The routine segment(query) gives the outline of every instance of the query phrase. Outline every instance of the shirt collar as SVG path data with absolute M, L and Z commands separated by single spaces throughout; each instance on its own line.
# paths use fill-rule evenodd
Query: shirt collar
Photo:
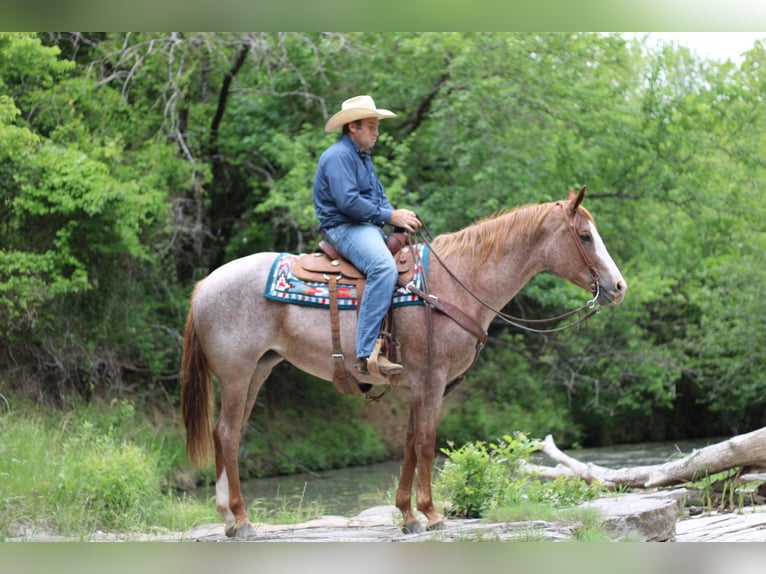
M 366 157 L 370 157 L 369 151 L 361 151 L 360 147 L 353 140 L 347 133 L 342 139 L 346 144 L 348 146 L 352 149 L 363 159 Z

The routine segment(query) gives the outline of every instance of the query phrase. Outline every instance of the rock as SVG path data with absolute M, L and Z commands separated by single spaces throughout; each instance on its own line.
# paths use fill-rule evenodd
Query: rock
M 336 516 L 325 516 L 299 524 L 289 525 L 254 524 L 256 535 L 247 541 L 277 542 L 281 541 L 298 542 L 410 542 L 433 541 L 447 542 L 472 541 L 501 541 L 520 540 L 553 541 L 571 540 L 574 536 L 572 530 L 577 525 L 559 524 L 542 521 L 529 521 L 510 523 L 490 523 L 477 519 L 446 520 L 443 529 L 438 531 L 406 534 L 402 532 L 399 511 L 393 505 L 372 507 L 351 518 Z M 222 525 L 211 524 L 198 527 L 183 536 L 182 540 L 207 541 L 227 541 Z
M 585 507 L 597 508 L 605 514 L 606 526 L 611 538 L 618 540 L 629 539 L 639 535 L 644 541 L 669 541 L 674 540 L 676 532 L 676 525 L 679 515 L 679 508 L 678 501 L 686 496 L 685 488 L 672 491 L 647 493 L 624 494 L 617 496 L 603 498 L 581 505 Z
M 491 523 L 476 519 L 446 520 L 443 530 L 413 534 L 402 534 L 399 511 L 393 506 L 375 506 L 349 518 L 338 516 L 324 516 L 304 523 L 283 525 L 254 524 L 255 535 L 247 541 L 262 542 L 410 542 L 433 541 L 453 542 L 470 541 L 572 541 L 579 525 L 533 521 L 501 523 Z M 766 541 L 766 507 L 726 515 L 710 514 L 679 520 L 679 502 L 689 495 L 685 489 L 646 493 L 634 493 L 609 496 L 582 505 L 599 509 L 604 516 L 611 540 L 678 541 Z M 93 541 L 191 541 L 220 542 L 238 541 L 225 536 L 223 524 L 205 524 L 186 532 L 173 532 L 157 529 L 150 533 L 97 533 L 86 539 Z M 29 527 L 20 529 L 5 541 L 64 541 L 63 537 L 50 535 L 38 529 Z
M 739 511 L 721 514 L 716 512 L 706 513 L 679 521 L 676 527 L 677 532 L 675 541 L 680 542 L 766 542 L 766 509 L 762 506 L 744 508 Z

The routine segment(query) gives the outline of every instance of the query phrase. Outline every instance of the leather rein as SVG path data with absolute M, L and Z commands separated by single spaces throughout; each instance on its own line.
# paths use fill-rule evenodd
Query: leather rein
M 468 288 L 444 263 L 432 247 L 433 235 L 421 219 L 421 240 L 429 249 L 431 253 L 442 266 L 451 278 L 480 304 L 487 309 L 493 312 L 500 320 L 509 325 L 528 332 L 543 334 L 559 332 L 576 326 L 586 321 L 601 310 L 597 303 L 600 290 L 600 285 L 598 275 L 577 231 L 576 221 L 579 214 L 579 210 L 574 213 L 569 225 L 573 239 L 584 262 L 592 277 L 591 291 L 593 295 L 584 305 L 560 315 L 545 319 L 529 319 L 512 316 L 490 306 Z M 556 322 L 581 313 L 588 310 L 587 315 L 578 317 L 578 319 L 560 327 L 550 328 L 538 328 L 529 326 Z M 476 334 L 475 326 L 477 321 L 470 320 L 470 327 L 453 317 L 461 326 L 470 332 Z M 417 294 L 413 285 L 408 284 L 407 289 L 423 298 L 422 292 Z M 478 337 L 482 343 L 486 343 L 486 333 L 483 341 Z M 427 297 L 434 299 L 432 294 Z M 464 317 L 468 316 L 461 312 Z

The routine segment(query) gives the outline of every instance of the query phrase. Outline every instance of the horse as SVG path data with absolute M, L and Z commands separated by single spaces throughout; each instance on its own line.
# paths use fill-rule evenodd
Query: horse
M 263 295 L 268 273 L 278 253 L 260 252 L 228 262 L 197 283 L 192 294 L 184 334 L 182 366 L 181 410 L 186 432 L 186 454 L 193 464 L 209 465 L 214 451 L 216 507 L 225 522 L 225 532 L 228 537 L 246 538 L 255 536 L 255 527 L 248 519 L 238 471 L 238 454 L 242 429 L 250 415 L 260 389 L 277 363 L 284 361 L 320 379 L 333 380 L 333 351 L 330 334 L 330 314 L 326 309 L 303 307 L 269 300 Z M 429 260 L 427 276 L 429 291 L 453 304 L 486 330 L 497 314 L 536 274 L 547 271 L 594 294 L 591 302 L 605 306 L 622 302 L 628 286 L 598 233 L 592 216 L 582 204 L 585 186 L 578 193 L 570 189 L 566 200 L 521 206 L 481 220 L 461 230 L 436 236 L 429 245 L 437 257 Z M 394 504 L 401 513 L 403 532 L 423 532 L 423 526 L 412 507 L 412 489 L 417 472 L 416 509 L 425 516 L 427 531 L 444 527 L 444 516 L 435 510 L 432 498 L 432 467 L 436 452 L 436 427 L 447 385 L 461 377 L 473 364 L 477 354 L 477 335 L 444 313 L 431 313 L 431 342 L 427 339 L 423 305 L 400 307 L 393 311 L 404 371 L 400 385 L 409 386 L 411 399 L 401 472 Z M 356 313 L 339 313 L 343 354 L 353 360 Z M 216 424 L 212 427 L 213 373 L 220 387 L 220 410 Z M 362 381 L 380 385 L 378 378 Z

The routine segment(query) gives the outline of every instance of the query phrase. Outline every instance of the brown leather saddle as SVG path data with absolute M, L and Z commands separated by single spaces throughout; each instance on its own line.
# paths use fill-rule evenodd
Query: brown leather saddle
M 321 283 L 329 283 L 333 276 L 338 284 L 357 286 L 357 299 L 361 300 L 362 295 L 359 291 L 363 290 L 365 277 L 354 265 L 340 256 L 332 245 L 327 240 L 321 240 L 319 244 L 320 252 L 304 254 L 293 264 L 292 274 L 303 281 Z M 404 233 L 395 232 L 388 236 L 387 243 L 395 259 L 399 275 L 398 283 L 403 286 L 410 282 L 414 275 L 414 255 L 413 250 Z
M 341 257 L 328 241 L 322 240 L 319 244 L 320 252 L 301 255 L 293 265 L 292 272 L 295 277 L 304 281 L 328 284 L 330 297 L 331 334 L 333 346 L 334 373 L 333 380 L 337 390 L 345 394 L 366 394 L 372 386 L 359 381 L 348 369 L 341 349 L 339 312 L 337 290 L 338 285 L 350 285 L 356 288 L 357 310 L 362 300 L 366 278 L 353 264 Z M 399 274 L 397 284 L 403 286 L 411 282 L 414 276 L 415 264 L 415 254 L 407 235 L 400 232 L 389 233 L 386 241 L 396 263 Z M 368 363 L 375 365 L 379 354 L 384 353 L 391 361 L 398 362 L 399 345 L 395 335 L 392 308 L 383 323 L 380 336 Z M 397 384 L 396 376 L 391 376 L 388 383 Z

